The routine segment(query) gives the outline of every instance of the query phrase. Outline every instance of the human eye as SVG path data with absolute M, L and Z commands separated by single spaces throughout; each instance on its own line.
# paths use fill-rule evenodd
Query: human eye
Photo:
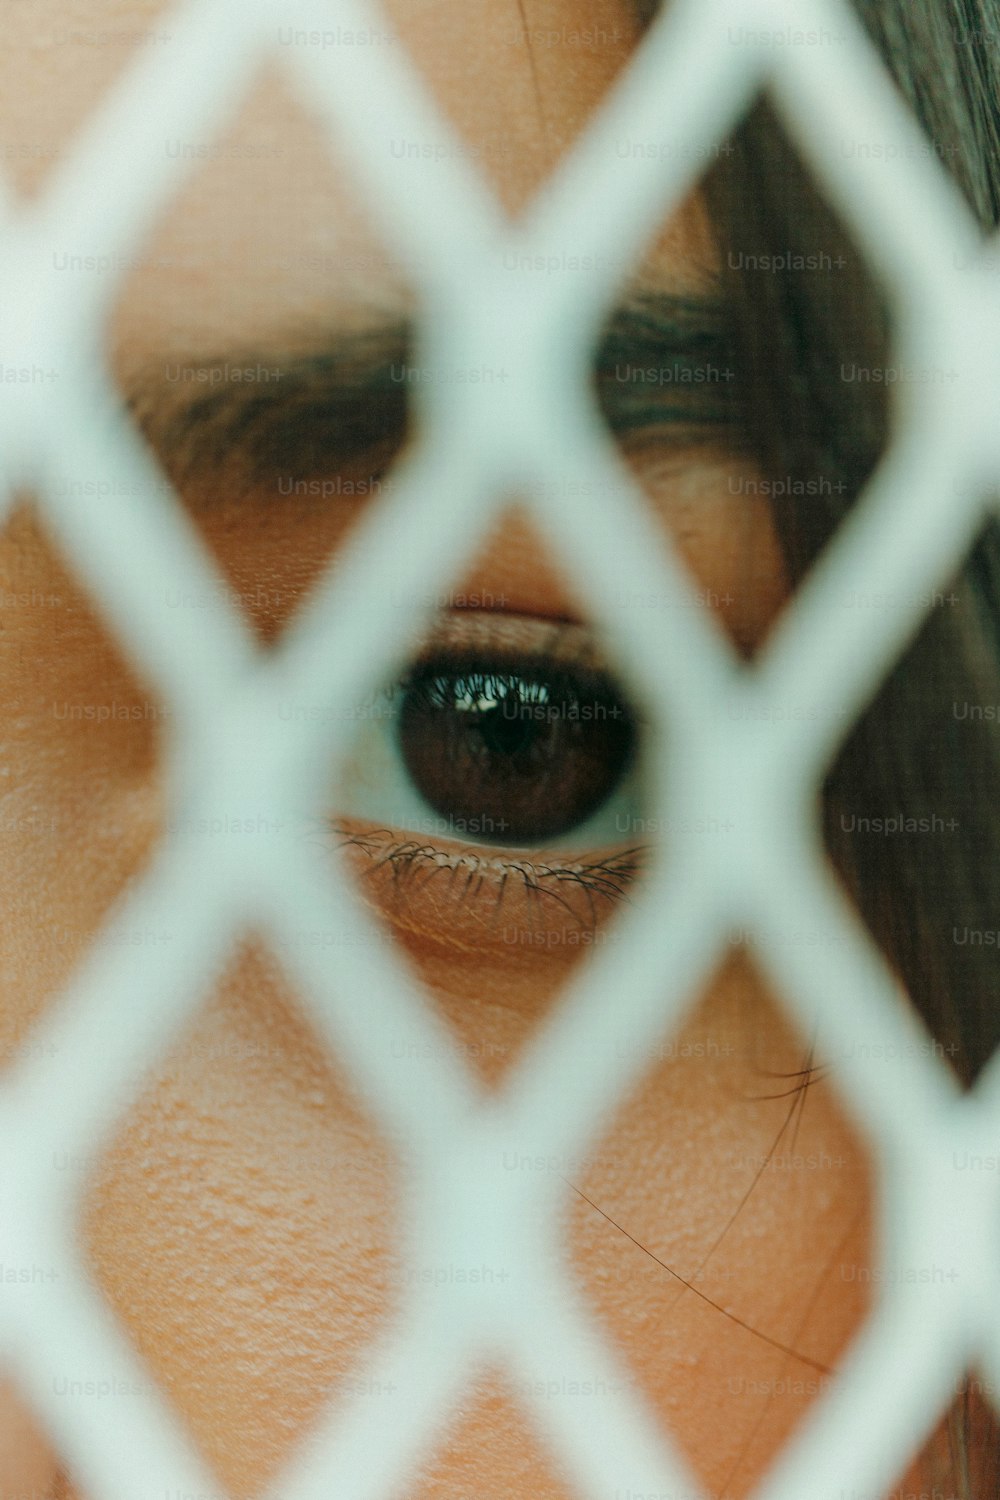
M 359 731 L 336 799 L 340 823 L 380 834 L 383 850 L 392 836 L 410 859 L 494 865 L 502 851 L 509 851 L 521 869 L 552 868 L 552 856 L 612 853 L 635 845 L 643 801 L 643 720 L 586 625 L 497 611 L 451 610 L 442 615 L 402 673 L 359 709 Z

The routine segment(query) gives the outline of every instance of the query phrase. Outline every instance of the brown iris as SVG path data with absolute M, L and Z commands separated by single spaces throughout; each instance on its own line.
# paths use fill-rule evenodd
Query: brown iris
M 408 680 L 397 727 L 401 753 L 415 790 L 456 832 L 501 844 L 538 844 L 583 824 L 608 798 L 633 760 L 636 738 L 635 717 L 606 676 L 563 669 L 484 669 L 429 663 Z

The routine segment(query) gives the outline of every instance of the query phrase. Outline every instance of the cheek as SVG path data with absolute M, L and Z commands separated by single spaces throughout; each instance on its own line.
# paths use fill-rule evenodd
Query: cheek
M 166 721 L 161 704 L 137 677 L 101 626 L 86 596 L 63 566 L 27 508 L 20 508 L 6 523 L 0 543 L 0 682 L 5 711 L 0 748 L 0 896 L 5 918 L 0 925 L 0 967 L 6 978 L 0 1014 L 0 1064 L 11 1061 L 30 1040 L 30 1030 L 49 999 L 69 979 L 112 906 L 149 857 L 157 817 L 155 775 L 159 743 Z
M 638 1385 L 650 1395 L 707 1494 L 742 1495 L 756 1482 L 812 1404 L 830 1386 L 830 1374 L 867 1311 L 871 1189 L 867 1154 L 832 1092 L 822 1080 L 798 1088 L 810 1055 L 753 972 L 742 961 L 729 963 L 678 1032 L 653 1049 L 638 1086 L 607 1132 L 576 1167 L 569 1229 L 573 1260 L 588 1297 Z
M 96 1174 L 84 1221 L 87 1249 L 100 1285 L 215 1472 L 235 1495 L 253 1495 L 275 1473 L 331 1393 L 365 1370 L 365 1352 L 406 1299 L 396 1257 L 398 1184 L 389 1150 L 313 1037 L 279 972 L 258 949 L 244 949 L 172 1057 L 149 1081 Z M 573 1186 L 567 1224 L 568 1261 L 601 1325 L 706 1484 L 744 1494 L 817 1393 L 816 1364 L 832 1365 L 864 1313 L 863 1281 L 848 1272 L 867 1258 L 867 1165 L 826 1086 L 812 1085 L 798 1115 L 791 1100 L 759 1100 L 789 1088 L 806 1052 L 749 973 L 733 965 L 649 1067 L 608 1131 L 576 1162 L 555 1165 Z M 7 699 L 15 703 L 0 765 L 12 788 L 4 803 L 3 956 L 17 982 L 0 1014 L 9 1057 L 154 845 L 163 818 L 157 790 L 158 720 L 141 713 L 151 698 L 100 629 L 86 602 L 23 514 L 10 527 L 0 559 L 4 589 L 61 601 L 29 613 L 0 642 Z M 588 950 L 557 941 L 541 955 L 513 944 L 484 960 L 481 929 L 449 907 L 408 926 L 381 911 L 484 1083 L 499 1084 Z M 541 1457 L 525 1458 L 524 1411 L 500 1382 L 470 1394 L 427 1491 L 437 1500 L 555 1492 Z M 291 586 L 278 530 L 265 529 L 229 578 L 238 589 L 273 576 L 273 616 L 253 616 L 262 636 L 275 635 L 312 574 L 306 561 Z M 112 705 L 139 712 L 102 721 L 57 716 L 52 706 Z M 537 914 L 509 912 L 509 927 L 537 926 Z M 775 1344 L 802 1349 L 814 1365 L 788 1358 Z M 758 1170 L 773 1149 L 787 1158 L 783 1166 Z M 510 587 L 535 587 L 515 570 Z M 316 519 L 302 514 L 302 537 Z M 237 524 L 220 510 L 218 527 Z
M 397 1309 L 399 1279 L 393 1264 L 396 1189 L 389 1154 L 303 1021 L 279 972 L 262 952 L 246 948 L 177 1050 L 129 1114 L 113 1149 L 101 1163 L 86 1208 L 84 1235 L 98 1281 L 215 1472 L 236 1495 L 255 1493 L 315 1416 L 329 1390 L 356 1376 L 362 1352 Z
M 85 1214 L 86 1243 L 100 1284 L 219 1478 L 237 1495 L 253 1494 L 273 1476 L 332 1393 L 366 1369 L 366 1351 L 405 1302 L 405 1277 L 396 1258 L 398 1185 L 390 1153 L 305 1025 L 279 972 L 260 950 L 246 949 L 179 1049 L 130 1113 L 114 1149 L 101 1163 Z M 813 1366 L 791 1359 L 767 1339 L 795 1347 L 821 1366 L 833 1363 L 864 1312 L 863 1287 L 842 1271 L 867 1255 L 866 1165 L 849 1127 L 823 1083 L 814 1084 L 795 1113 L 771 1075 L 797 1072 L 805 1050 L 746 970 L 731 966 L 676 1036 L 663 1044 L 611 1128 L 575 1161 L 511 1160 L 510 1171 L 557 1171 L 572 1185 L 567 1225 L 568 1265 L 627 1369 L 675 1435 L 700 1480 L 743 1494 L 826 1383 Z M 419 1494 L 447 1500 L 474 1493 L 485 1500 L 559 1490 L 525 1432 L 523 1407 L 502 1374 L 471 1388 Z M 538 1017 L 523 1002 L 464 1035 L 503 1036 L 504 1056 L 522 1047 Z M 455 1020 L 457 1000 L 440 989 L 434 999 Z

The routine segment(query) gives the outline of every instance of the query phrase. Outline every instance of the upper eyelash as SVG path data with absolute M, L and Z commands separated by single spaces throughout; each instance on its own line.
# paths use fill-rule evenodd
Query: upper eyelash
M 543 657 L 519 658 L 494 656 L 487 660 L 482 656 L 448 650 L 442 654 L 437 653 L 412 667 L 388 690 L 392 692 L 419 693 L 429 705 L 441 706 L 443 697 L 440 690 L 440 679 L 449 678 L 480 686 L 485 694 L 505 679 L 517 678 L 527 682 L 543 683 L 557 693 L 570 697 L 604 697 L 624 700 L 616 681 L 608 675 L 588 667 L 575 669 L 562 662 Z M 632 718 L 636 716 L 630 705 L 626 705 Z
M 645 725 L 641 704 L 634 703 L 620 674 L 605 657 L 589 628 L 566 620 L 542 621 L 508 613 L 464 610 L 444 614 L 398 677 L 382 689 L 387 698 L 422 686 L 436 672 L 489 679 L 508 675 L 543 681 L 554 689 L 572 694 L 615 697 L 626 707 L 638 731 Z

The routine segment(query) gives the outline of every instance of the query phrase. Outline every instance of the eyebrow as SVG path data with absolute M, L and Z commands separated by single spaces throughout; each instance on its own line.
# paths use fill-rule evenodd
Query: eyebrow
M 410 435 L 414 387 L 426 379 L 473 379 L 482 384 L 514 378 L 514 371 L 436 370 L 415 366 L 413 325 L 399 316 L 329 330 L 304 342 L 236 349 L 223 356 L 144 365 L 127 379 L 124 393 L 129 411 L 176 486 L 181 490 L 226 471 L 248 489 L 274 485 L 281 478 L 309 479 L 333 474 L 364 460 L 372 473 L 382 472 Z M 633 293 L 617 306 L 604 327 L 592 365 L 594 394 L 612 433 L 623 446 L 651 441 L 677 448 L 738 439 L 742 415 L 734 334 L 725 303 L 715 295 L 686 295 L 646 290 Z

